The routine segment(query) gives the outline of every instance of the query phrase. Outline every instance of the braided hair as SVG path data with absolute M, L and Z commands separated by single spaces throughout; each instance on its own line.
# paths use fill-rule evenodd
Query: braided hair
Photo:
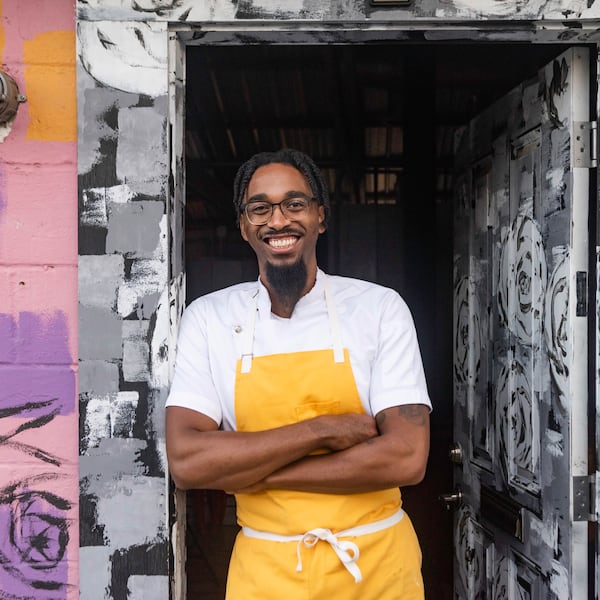
M 257 168 L 270 164 L 287 164 L 297 169 L 306 179 L 315 197 L 320 205 L 324 206 L 325 212 L 324 224 L 327 225 L 330 211 L 330 201 L 326 183 L 321 172 L 312 159 L 304 153 L 297 150 L 287 148 L 272 152 L 263 152 L 256 154 L 241 165 L 236 174 L 233 187 L 233 201 L 237 216 L 237 222 L 239 223 L 242 202 L 250 180 Z

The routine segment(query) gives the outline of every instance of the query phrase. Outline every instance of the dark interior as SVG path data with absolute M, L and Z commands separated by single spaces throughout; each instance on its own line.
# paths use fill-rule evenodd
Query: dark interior
M 404 506 L 414 522 L 423 550 L 423 570 L 428 599 L 444 600 L 452 598 L 452 512 L 447 512 L 437 496 L 452 491 L 452 469 L 447 452 L 452 439 L 452 295 L 453 145 L 456 132 L 485 107 L 534 73 L 565 48 L 556 45 L 371 43 L 340 45 L 281 45 L 191 46 L 187 48 L 186 115 L 186 260 L 188 301 L 206 292 L 258 276 L 253 253 L 240 237 L 231 200 L 232 181 L 239 164 L 256 152 L 292 146 L 309 154 L 322 168 L 331 191 L 332 213 L 329 229 L 318 244 L 319 265 L 327 272 L 368 279 L 396 289 L 410 305 L 416 324 L 434 410 L 431 416 L 431 449 L 428 473 L 422 485 L 404 490 Z M 188 597 L 223 598 L 228 549 L 235 533 L 232 501 L 219 493 L 195 492 L 188 495 Z

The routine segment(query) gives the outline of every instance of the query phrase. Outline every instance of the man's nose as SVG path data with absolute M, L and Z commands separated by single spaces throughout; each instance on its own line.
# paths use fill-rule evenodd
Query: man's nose
M 281 226 L 288 223 L 290 221 L 283 212 L 281 204 L 278 203 L 273 205 L 272 209 L 272 213 L 270 218 L 267 224 L 273 227 Z

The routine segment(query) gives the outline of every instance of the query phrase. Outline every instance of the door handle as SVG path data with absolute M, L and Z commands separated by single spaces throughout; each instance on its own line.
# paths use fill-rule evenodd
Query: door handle
M 450 446 L 449 453 L 449 458 L 452 463 L 457 464 L 462 464 L 464 455 L 462 447 L 459 442 L 455 442 Z
M 463 495 L 460 488 L 456 488 L 454 492 L 442 494 L 437 498 L 444 503 L 447 510 L 452 510 L 450 509 L 456 508 L 462 503 Z

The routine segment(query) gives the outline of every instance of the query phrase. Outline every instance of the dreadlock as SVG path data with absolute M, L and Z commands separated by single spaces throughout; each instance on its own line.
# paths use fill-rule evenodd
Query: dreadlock
M 287 164 L 297 169 L 306 179 L 318 203 L 325 207 L 325 215 L 324 224 L 327 225 L 330 211 L 330 204 L 328 191 L 322 173 L 311 158 L 304 153 L 293 149 L 283 149 L 273 152 L 263 152 L 256 154 L 240 166 L 235 177 L 233 188 L 233 200 L 238 222 L 240 217 L 240 208 L 250 180 L 257 169 L 262 166 L 275 163 L 280 164 Z

